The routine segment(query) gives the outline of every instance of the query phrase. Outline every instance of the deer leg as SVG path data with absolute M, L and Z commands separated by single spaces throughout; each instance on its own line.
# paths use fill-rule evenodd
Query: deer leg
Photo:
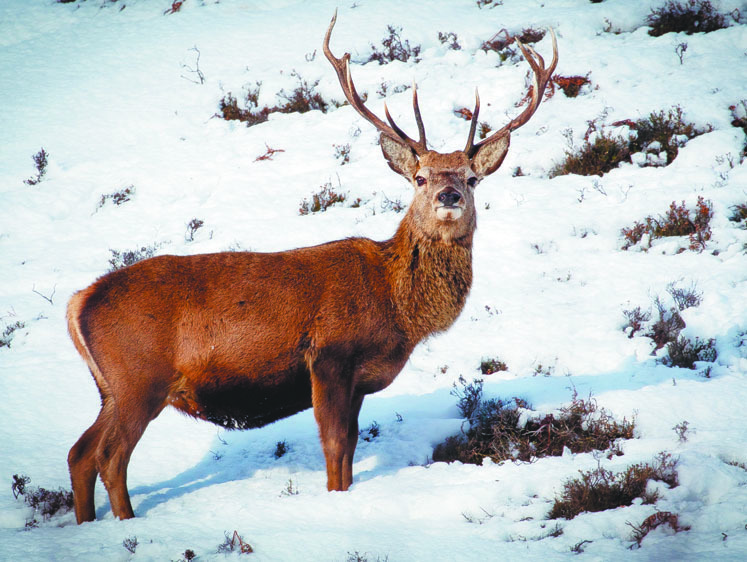
M 104 403 L 100 412 L 95 422 L 83 434 L 71 449 L 68 456 L 68 462 L 73 492 L 74 506 L 77 522 L 81 523 L 95 520 L 94 490 L 98 471 L 96 457 L 96 453 L 102 433 L 105 429 L 107 417 L 107 407 Z
M 358 416 L 364 399 L 363 395 L 353 397 L 349 416 L 348 425 L 347 445 L 343 459 L 342 474 L 342 489 L 347 490 L 353 481 L 353 467 L 354 453 L 358 442 L 359 432 Z
M 312 386 L 312 404 L 316 420 L 319 427 L 321 441 L 326 462 L 328 483 L 327 487 L 329 491 L 345 491 L 351 483 L 344 481 L 344 467 L 347 460 L 346 454 L 348 447 L 352 396 L 350 384 L 338 370 L 333 368 L 326 368 L 317 362 L 312 370 L 311 378 Z
M 109 426 L 105 434 L 101 437 L 96 453 L 96 458 L 98 469 L 109 496 L 112 512 L 118 519 L 126 519 L 133 518 L 134 514 L 127 486 L 127 470 L 131 455 L 150 421 L 156 417 L 164 407 L 163 403 L 153 408 L 138 404 L 128 404 L 124 407 L 118 407 L 116 421 Z

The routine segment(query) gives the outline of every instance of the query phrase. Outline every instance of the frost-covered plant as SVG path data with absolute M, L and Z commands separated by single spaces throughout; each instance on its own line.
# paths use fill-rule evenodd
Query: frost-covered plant
M 282 90 L 277 94 L 286 102 L 274 110 L 283 113 L 294 113 L 292 112 L 304 113 L 313 110 L 327 111 L 329 105 L 315 89 L 319 83 L 319 79 L 311 83 L 303 79 L 294 69 L 290 74 L 298 80 L 298 86 L 290 92 Z
M 646 518 L 639 526 L 629 522 L 625 522 L 633 529 L 632 539 L 634 542 L 630 547 L 631 549 L 636 548 L 640 548 L 643 540 L 647 535 L 650 532 L 662 525 L 668 525 L 675 533 L 689 530 L 690 526 L 684 526 L 680 525 L 678 515 L 674 513 L 666 511 L 661 512 L 657 512 Z
M 376 61 L 381 64 L 396 61 L 406 62 L 412 58 L 415 63 L 419 62 L 419 56 L 421 49 L 419 45 L 411 47 L 408 40 L 402 40 L 400 36 L 402 28 L 388 25 L 387 28 L 389 35 L 382 40 L 382 50 L 378 50 L 376 46 L 372 44 L 371 47 L 373 51 L 367 62 Z
M 505 362 L 502 361 L 497 358 L 488 358 L 482 360 L 480 366 L 480 370 L 483 375 L 489 375 L 498 372 L 503 371 L 507 371 L 508 367 Z
M 689 249 L 695 251 L 703 251 L 712 235 L 710 224 L 713 214 L 712 202 L 699 196 L 694 210 L 689 210 L 683 200 L 679 205 L 674 200 L 665 214 L 658 217 L 648 216 L 642 222 L 636 221 L 632 227 L 620 229 L 624 241 L 622 249 L 626 251 L 647 237 L 646 249 L 650 248 L 653 240 L 665 237 L 672 237 L 689 236 Z
M 630 152 L 627 141 L 618 136 L 613 135 L 602 130 L 595 137 L 593 143 L 587 139 L 579 149 L 566 151 L 565 160 L 555 166 L 549 173 L 550 178 L 570 174 L 576 174 L 586 176 L 596 175 L 600 176 L 617 167 L 621 162 L 630 161 Z
M 689 140 L 712 130 L 710 125 L 698 128 L 694 123 L 685 122 L 683 115 L 683 109 L 679 106 L 675 106 L 670 109 L 652 112 L 647 118 L 640 119 L 632 123 L 630 128 L 637 132 L 630 140 L 629 147 L 630 153 L 642 152 L 653 150 L 666 153 L 666 165 L 670 164 L 677 156 L 679 148 Z
M 152 245 L 150 246 L 144 246 L 139 249 L 118 251 L 119 250 L 109 249 L 112 256 L 109 260 L 110 267 L 109 272 L 114 271 L 126 267 L 143 260 L 154 256 L 160 245 Z
M 461 50 L 461 46 L 458 42 L 458 37 L 456 33 L 450 32 L 442 32 L 438 31 L 438 38 L 441 43 L 445 45 L 452 50 Z
M 322 186 L 319 192 L 312 194 L 311 201 L 304 199 L 301 204 L 299 210 L 299 215 L 306 215 L 313 213 L 323 212 L 333 205 L 344 202 L 348 196 L 334 191 L 329 181 Z
M 56 491 L 47 489 L 40 487 L 36 488 L 27 486 L 31 480 L 28 476 L 22 475 L 14 474 L 11 486 L 12 492 L 15 498 L 23 497 L 24 502 L 34 510 L 34 514 L 40 513 L 45 521 L 58 513 L 66 513 L 73 509 L 73 496 L 71 491 L 60 489 Z
M 573 98 L 578 96 L 581 89 L 584 85 L 590 84 L 589 73 L 585 76 L 575 75 L 569 76 L 554 75 L 552 79 L 553 84 L 557 85 L 567 97 Z
M 228 532 L 224 532 L 225 536 L 224 542 L 217 547 L 217 552 L 225 554 L 234 552 L 238 552 L 240 554 L 248 554 L 253 552 L 252 546 L 244 540 L 242 536 L 235 530 L 231 536 Z
M 349 163 L 350 159 L 351 145 L 348 143 L 341 145 L 333 145 L 335 152 L 335 158 L 340 160 L 340 165 L 344 165 Z
M 667 355 L 661 359 L 661 362 L 668 367 L 679 367 L 694 370 L 696 361 L 713 362 L 717 359 L 717 353 L 714 339 L 702 340 L 696 337 L 694 341 L 680 335 L 678 338 L 672 341 L 667 344 Z
M 25 327 L 25 323 L 21 321 L 17 321 L 6 326 L 0 336 L 0 348 L 6 347 L 10 348 L 12 340 L 16 331 L 23 329 Z
M 716 10 L 709 0 L 689 0 L 685 2 L 670 0 L 659 8 L 653 8 L 647 18 L 647 22 L 651 28 L 648 33 L 652 36 L 659 36 L 672 32 L 684 32 L 688 35 L 699 32 L 710 32 L 727 27 L 726 18 Z
M 581 473 L 580 478 L 566 481 L 561 497 L 556 499 L 548 518 L 553 519 L 560 518 L 571 519 L 583 512 L 597 512 L 629 505 L 637 498 L 643 498 L 643 503 L 652 504 L 659 498 L 658 492 L 647 492 L 648 480 L 662 481 L 672 487 L 678 486 L 678 477 L 675 469 L 678 462 L 667 453 L 659 453 L 653 463 L 634 464 L 624 471 L 616 474 L 600 466 L 596 469 Z
M 494 461 L 513 460 L 528 461 L 537 457 L 561 455 L 566 446 L 573 452 L 585 452 L 611 449 L 618 439 L 629 439 L 633 437 L 634 423 L 624 420 L 618 423 L 603 409 L 598 408 L 596 402 L 590 398 L 585 401 L 574 394 L 571 404 L 560 409 L 560 415 L 549 414 L 528 419 L 520 426 L 523 411 L 532 409 L 524 399 L 514 398 L 509 401 L 483 398 L 483 382 L 480 378 L 469 384 L 460 376 L 461 390 L 455 385 L 452 392 L 458 399 L 458 407 L 463 416 L 469 423 L 469 429 L 461 434 L 450 437 L 435 447 L 432 460 L 449 462 L 458 460 L 464 463 L 480 464 L 483 458 L 488 457 Z
M 23 181 L 28 185 L 34 185 L 38 184 L 46 173 L 46 168 L 48 164 L 48 154 L 43 147 L 39 152 L 32 156 L 37 172 L 35 177 L 31 177 Z
M 134 185 L 130 185 L 118 191 L 108 194 L 102 195 L 96 207 L 97 210 L 103 207 L 107 202 L 111 202 L 117 206 L 121 205 L 131 200 L 134 195 L 135 191 Z

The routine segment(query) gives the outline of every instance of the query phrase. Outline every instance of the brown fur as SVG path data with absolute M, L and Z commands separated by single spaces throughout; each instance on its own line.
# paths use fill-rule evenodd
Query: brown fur
M 68 327 L 74 345 L 87 364 L 101 393 L 102 405 L 98 418 L 73 446 L 68 457 L 78 523 L 95 519 L 93 495 L 97 474 L 105 484 L 115 517 L 134 517 L 126 481 L 130 455 L 149 423 L 169 404 L 191 416 L 230 428 L 253 429 L 313 406 L 327 466 L 328 490 L 346 490 L 351 485 L 353 457 L 358 438 L 358 414 L 365 396 L 388 386 L 401 370 L 415 347 L 426 336 L 447 329 L 461 313 L 472 282 L 472 242 L 476 224 L 474 186 L 499 167 L 508 149 L 510 129 L 466 151 L 442 154 L 425 149 L 424 132 L 417 144 L 372 117 L 363 115 L 381 131 L 381 149 L 391 168 L 411 182 L 416 195 L 392 239 L 380 242 L 359 237 L 277 253 L 222 253 L 181 257 L 160 255 L 106 275 L 72 297 L 68 307 Z M 328 54 L 345 89 L 342 61 Z

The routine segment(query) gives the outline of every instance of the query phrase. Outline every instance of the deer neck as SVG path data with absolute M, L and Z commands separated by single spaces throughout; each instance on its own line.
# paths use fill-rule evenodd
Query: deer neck
M 463 308 L 472 283 L 472 249 L 473 229 L 460 238 L 430 236 L 421 231 L 408 213 L 400 225 L 394 237 L 385 243 L 385 253 L 393 300 L 398 313 L 400 325 L 413 346 L 430 334 L 445 330 L 456 320 Z

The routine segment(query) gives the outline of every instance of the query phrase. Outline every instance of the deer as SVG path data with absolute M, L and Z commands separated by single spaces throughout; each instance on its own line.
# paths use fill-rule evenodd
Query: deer
M 412 101 L 419 139 L 412 139 L 394 122 L 385 104 L 386 123 L 366 107 L 351 78 L 349 53 L 335 58 L 328 45 L 337 19 L 336 12 L 324 36 L 323 51 L 334 69 L 348 104 L 378 131 L 380 148 L 390 168 L 413 185 L 413 200 L 391 239 L 380 241 L 355 237 L 275 253 L 237 252 L 153 257 L 108 273 L 70 298 L 67 310 L 68 330 L 74 345 L 91 372 L 102 401 L 98 417 L 71 448 L 68 459 L 77 523 L 95 520 L 94 489 L 99 475 L 107 491 L 112 513 L 119 520 L 135 517 L 126 483 L 130 456 L 149 423 L 169 405 L 190 416 L 230 429 L 255 429 L 312 407 L 325 460 L 328 491 L 347 491 L 353 482 L 353 459 L 358 439 L 358 418 L 364 397 L 388 387 L 399 373 L 420 341 L 451 326 L 462 311 L 472 283 L 472 248 L 476 222 L 474 191 L 480 181 L 497 170 L 506 156 L 511 132 L 526 123 L 536 111 L 558 60 L 557 43 L 551 29 L 553 57 L 549 67 L 533 48 L 516 41 L 533 72 L 533 86 L 528 106 L 505 126 L 477 143 L 474 139 L 480 105 L 478 90 L 465 149 L 443 154 L 429 149 L 414 87 Z

